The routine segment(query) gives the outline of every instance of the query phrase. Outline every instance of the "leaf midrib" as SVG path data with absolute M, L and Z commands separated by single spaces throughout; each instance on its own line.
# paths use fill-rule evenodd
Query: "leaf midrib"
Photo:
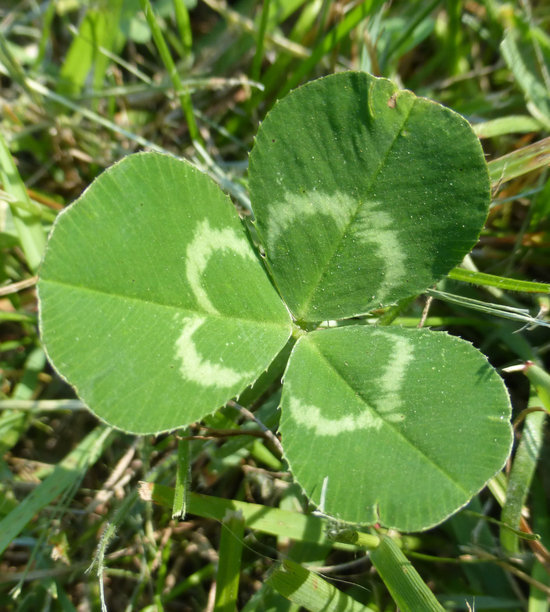
M 364 203 L 362 199 L 358 201 L 357 207 L 335 242 L 334 246 L 324 264 L 320 269 L 316 282 L 312 285 L 309 294 L 303 302 L 300 311 L 299 319 L 309 320 L 308 314 L 310 304 L 320 285 L 321 281 L 331 268 L 330 264 L 338 251 L 350 227 L 354 222 L 358 214 Z M 402 123 L 375 171 L 373 172 L 372 179 L 367 187 L 367 191 L 370 192 L 385 164 L 397 140 L 403 131 L 414 107 L 419 100 L 415 97 Z
M 250 323 L 255 323 L 268 325 L 280 328 L 288 328 L 290 334 L 292 330 L 290 316 L 287 324 L 279 323 L 269 320 L 261 320 L 232 315 L 225 315 L 222 313 L 214 313 L 206 311 L 193 310 L 189 308 L 170 304 L 165 304 L 161 302 L 123 294 L 85 286 L 56 280 L 41 278 L 37 287 L 40 294 L 40 284 L 50 283 L 50 284 L 72 289 L 76 289 L 85 292 L 94 293 L 147 305 L 157 306 L 176 311 L 179 313 L 186 312 L 193 316 L 197 316 L 218 319 L 237 321 L 244 321 Z
M 316 341 L 310 339 L 310 344 L 315 350 L 321 359 L 343 382 L 351 390 L 358 395 L 367 408 L 383 421 L 386 426 L 390 428 L 396 437 L 400 438 L 415 451 L 416 454 L 422 457 L 440 473 L 444 475 L 449 481 L 453 483 L 460 492 L 468 496 L 472 493 L 464 488 L 449 473 L 436 463 L 424 452 L 420 449 L 399 430 L 388 420 L 374 409 L 360 391 L 351 386 L 344 375 L 336 365 L 330 361 L 326 354 L 322 352 L 315 342 Z

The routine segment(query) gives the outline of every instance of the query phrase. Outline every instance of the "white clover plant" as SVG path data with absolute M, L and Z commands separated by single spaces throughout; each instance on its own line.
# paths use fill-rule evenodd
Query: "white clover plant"
M 261 125 L 250 157 L 249 180 L 255 227 L 266 258 L 260 256 L 231 201 L 212 180 L 185 161 L 155 153 L 132 154 L 102 173 L 78 200 L 59 215 L 50 238 L 39 281 L 41 332 L 51 363 L 99 418 L 124 431 L 141 434 L 171 431 L 204 418 L 252 385 L 290 341 L 294 343 L 284 375 L 279 429 L 286 459 L 294 477 L 320 511 L 341 521 L 362 524 L 378 523 L 405 531 L 423 530 L 440 522 L 467 503 L 503 465 L 511 449 L 510 400 L 502 380 L 480 352 L 469 343 L 440 331 L 365 324 L 362 315 L 423 292 L 459 264 L 476 242 L 488 212 L 491 188 L 481 145 L 465 119 L 449 109 L 364 73 L 349 72 L 322 78 L 297 89 L 276 104 Z

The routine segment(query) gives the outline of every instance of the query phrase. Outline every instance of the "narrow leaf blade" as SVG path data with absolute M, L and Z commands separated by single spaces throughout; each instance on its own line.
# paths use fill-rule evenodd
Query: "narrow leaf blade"
M 379 546 L 371 551 L 370 558 L 386 585 L 399 609 L 403 612 L 415 612 L 419 610 L 427 612 L 444 612 L 444 609 L 398 546 L 390 537 L 383 537 Z
M 372 608 L 366 607 L 353 599 L 326 581 L 320 576 L 308 570 L 290 559 L 286 559 L 274 570 L 266 582 L 292 602 L 303 607 L 307 610 L 313 612 L 373 612 Z
M 112 430 L 99 425 L 83 439 L 76 448 L 69 453 L 55 468 L 52 473 L 31 492 L 16 508 L 0 521 L 0 554 L 2 554 L 11 542 L 18 535 L 37 513 L 81 480 L 87 469 L 94 464 L 105 450 L 115 439 Z

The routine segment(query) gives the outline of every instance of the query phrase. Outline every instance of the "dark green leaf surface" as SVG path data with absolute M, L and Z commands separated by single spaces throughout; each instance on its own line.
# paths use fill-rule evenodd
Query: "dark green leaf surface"
M 350 317 L 423 291 L 457 265 L 474 245 L 487 215 L 490 194 L 488 171 L 480 144 L 467 122 L 456 113 L 433 102 L 398 89 L 390 81 L 352 72 L 328 76 L 299 88 L 275 105 L 261 126 L 250 159 L 250 191 L 258 231 L 266 250 L 267 260 L 281 294 L 297 320 L 315 321 Z
M 294 348 L 284 380 L 280 428 L 286 458 L 296 479 L 320 510 L 337 519 L 354 523 L 371 524 L 376 522 L 405 531 L 421 530 L 439 523 L 467 502 L 503 465 L 511 446 L 510 405 L 504 384 L 483 355 L 469 344 L 455 337 L 427 330 L 348 326 L 317 331 L 302 337 Z
M 120 429 L 140 433 L 152 433 L 180 427 L 209 414 L 256 379 L 285 344 L 290 334 L 290 318 L 250 245 L 233 205 L 212 181 L 189 164 L 167 156 L 149 153 L 130 156 L 103 173 L 80 199 L 59 216 L 51 236 L 39 283 L 42 337 L 51 360 L 61 375 L 74 385 L 80 396 L 99 417 Z

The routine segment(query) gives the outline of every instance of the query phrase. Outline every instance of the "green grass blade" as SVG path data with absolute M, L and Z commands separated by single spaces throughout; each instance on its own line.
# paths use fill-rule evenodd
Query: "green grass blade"
M 546 327 L 550 327 L 550 323 L 532 316 L 527 309 L 493 303 L 489 303 L 464 296 L 457 295 L 434 289 L 429 289 L 425 293 L 438 299 L 464 307 L 479 311 L 489 315 L 496 316 L 522 322 L 531 325 L 538 325 Z
M 101 126 L 114 133 L 125 137 L 138 144 L 151 150 L 169 154 L 167 150 L 153 142 L 136 133 L 130 131 L 124 128 L 94 112 L 73 102 L 66 97 L 58 94 L 50 90 L 40 83 L 29 78 L 27 81 L 29 88 L 33 91 L 78 113 L 83 117 Z
M 187 122 L 190 136 L 192 141 L 202 142 L 195 119 L 190 94 L 186 90 L 183 84 L 164 37 L 162 30 L 157 21 L 149 0 L 140 0 L 140 4 L 146 18 L 156 45 L 164 65 L 168 73 L 180 102 L 181 107 Z
M 306 75 L 308 75 L 327 53 L 329 53 L 340 41 L 344 40 L 357 25 L 371 14 L 377 7 L 380 2 L 377 0 L 364 0 L 346 15 L 343 20 L 330 31 L 313 50 L 311 56 L 304 60 L 298 68 L 287 81 L 286 84 L 278 94 L 278 97 L 282 97 L 299 84 Z
M 99 457 L 114 439 L 111 428 L 100 426 L 94 429 L 88 436 L 55 467 L 54 471 L 23 500 L 16 509 L 6 516 L 0 523 L 0 553 L 1 555 L 13 539 L 23 530 L 26 525 L 39 511 L 80 480 L 88 468 L 95 463 Z
M 302 1 L 298 3 L 302 8 L 295 22 L 289 35 L 289 38 L 293 41 L 297 41 L 306 39 L 309 33 L 314 30 L 316 22 L 319 23 L 319 18 L 322 8 L 323 0 L 314 0 L 312 1 Z
M 249 449 L 252 457 L 260 463 L 275 471 L 279 471 L 283 469 L 283 464 L 260 440 L 254 440 Z
M 515 455 L 508 481 L 505 502 L 501 515 L 501 521 L 513 529 L 501 529 L 500 536 L 500 541 L 504 550 L 512 554 L 519 552 L 519 539 L 515 530 L 519 529 L 522 509 L 530 489 L 531 483 L 543 442 L 543 430 L 546 414 L 542 410 L 528 413 L 525 418 L 520 442 Z M 534 408 L 540 404 L 539 398 L 534 394 L 529 400 L 529 407 Z
M 543 129 L 543 124 L 539 121 L 529 116 L 517 115 L 512 115 L 482 122 L 472 125 L 473 129 L 479 139 L 486 138 L 490 138 L 510 134 L 526 133 L 537 132 Z
M 183 44 L 184 57 L 191 56 L 193 39 L 189 14 L 187 7 L 184 0 L 173 0 L 176 21 L 181 39 Z
M 94 59 L 93 76 L 93 90 L 98 91 L 103 87 L 108 71 L 111 58 L 118 45 L 118 39 L 121 43 L 124 40 L 121 35 L 120 20 L 124 0 L 111 0 L 103 10 L 105 25 L 102 31 L 102 38 L 97 40 L 97 51 Z
M 46 400 L 18 399 L 14 397 L 13 399 L 0 400 L 0 410 L 9 411 L 27 411 L 31 412 L 52 411 L 77 410 L 86 410 L 85 404 L 79 400 L 72 399 Z
M 450 271 L 448 275 L 450 279 L 471 283 L 477 285 L 496 287 L 500 289 L 514 291 L 550 294 L 550 284 L 518 280 L 470 270 L 457 267 Z
M 253 20 L 247 17 L 237 10 L 232 9 L 225 1 L 215 0 L 202 0 L 206 5 L 225 19 L 227 23 L 237 27 L 244 32 L 252 34 L 256 33 L 256 27 Z M 278 33 L 267 32 L 266 37 L 268 41 L 280 51 L 286 52 L 290 53 L 296 57 L 308 57 L 310 53 L 307 47 L 293 41 Z M 277 13 L 277 24 L 289 16 L 284 8 L 283 11 Z M 251 2 L 242 2 L 243 6 Z
M 534 585 L 531 585 L 528 606 L 528 612 L 548 612 L 550 609 L 550 599 L 548 595 Z M 539 562 L 536 561 L 531 572 L 531 577 L 539 583 L 550 586 L 550 576 L 546 567 Z
M 276 591 L 268 584 L 264 582 L 260 588 L 256 592 L 248 601 L 245 606 L 241 608 L 241 612 L 299 612 L 304 609 L 291 602 Z
M 501 52 L 508 66 L 513 73 L 517 83 L 522 90 L 528 103 L 527 105 L 528 109 L 535 118 L 544 124 L 547 129 L 550 127 L 550 93 L 544 84 L 544 80 L 528 65 L 528 57 L 523 54 L 520 50 L 520 44 L 526 51 L 530 43 L 525 39 L 517 41 L 517 31 L 509 29 L 506 33 L 504 39 L 501 44 Z
M 539 366 L 533 363 L 527 363 L 524 372 L 532 384 L 535 388 L 537 394 L 545 409 L 550 412 L 550 375 L 543 369 Z
M 39 100 L 32 90 L 29 88 L 26 75 L 19 62 L 12 52 L 4 35 L 3 34 L 2 29 L 0 29 L 0 67 L 3 67 L 11 79 L 28 94 L 35 103 L 39 104 Z
M 32 401 L 31 399 L 39 380 L 39 376 L 44 368 L 46 358 L 42 348 L 35 348 L 29 355 L 24 365 L 22 378 L 13 391 L 11 400 L 0 400 L 0 410 L 2 410 L 2 402 L 23 402 Z M 0 457 L 4 457 L 7 452 L 14 447 L 25 434 L 30 421 L 28 413 L 17 411 L 4 411 L 0 416 Z M 4 460 L 0 458 L 0 466 Z
M 179 520 L 183 520 L 187 512 L 187 501 L 191 475 L 190 448 L 190 441 L 178 439 L 176 482 L 172 512 L 172 519 Z M 186 428 L 182 435 L 188 435 L 188 429 Z
M 544 168 L 548 166 L 550 162 L 550 136 L 539 141 L 500 157 L 488 163 L 490 177 L 493 184 L 501 184 L 540 168 Z
M 421 4 L 417 5 L 422 8 L 410 21 L 405 28 L 400 36 L 393 41 L 391 45 L 384 51 L 380 60 L 381 67 L 384 67 L 391 59 L 403 46 L 408 45 L 415 30 L 432 12 L 441 0 L 432 0 L 432 2 L 422 6 Z
M 289 600 L 311 612 L 375 612 L 372 608 L 366 607 L 337 589 L 315 573 L 288 559 L 286 559 L 276 568 L 266 582 Z
M 8 202 L 16 230 L 29 267 L 34 273 L 38 269 L 46 244 L 46 235 L 41 223 L 40 210 L 32 204 L 3 135 L 0 132 L 0 180 L 4 189 L 12 198 Z
M 219 551 L 219 557 L 216 584 L 216 592 L 214 612 L 235 612 L 236 608 L 241 567 L 241 559 L 243 547 L 244 528 L 245 524 L 242 515 L 239 511 L 228 511 L 223 520 Z
M 56 14 L 56 4 L 52 2 L 48 3 L 47 7 L 43 15 L 42 26 L 38 48 L 38 52 L 34 64 L 37 68 L 41 65 L 45 57 L 48 44 L 53 39 L 52 28 L 52 24 Z
M 259 80 L 263 56 L 265 37 L 268 20 L 270 4 L 270 0 L 263 0 L 263 2 L 259 29 L 257 37 L 256 50 L 253 60 L 251 71 L 251 80 Z
M 265 506 L 258 504 L 243 502 L 190 492 L 189 497 L 188 513 L 221 521 L 228 510 L 240 510 L 248 527 L 269 534 L 306 542 L 326 544 L 332 542 L 324 532 L 329 524 L 329 520 L 313 515 L 306 515 L 299 513 Z M 141 498 L 171 509 L 173 505 L 174 489 L 163 485 L 143 481 L 140 485 L 140 494 Z M 369 543 L 373 547 L 378 545 L 379 537 L 361 533 L 361 546 L 365 546 Z M 335 548 L 356 551 L 357 547 L 342 543 L 334 543 Z
M 397 605 L 402 612 L 444 612 L 444 608 L 439 603 L 429 588 L 395 542 L 390 537 L 384 537 L 377 548 L 371 551 L 370 556 L 373 563 Z
M 215 568 L 213 563 L 209 563 L 209 564 L 201 568 L 192 574 L 186 577 L 183 581 L 179 583 L 162 596 L 162 603 L 165 604 L 175 599 L 187 591 L 199 585 L 213 576 L 215 572 Z
M 89 10 L 81 22 L 78 31 L 68 51 L 59 75 L 59 80 L 57 90 L 61 95 L 70 96 L 78 95 L 84 87 L 87 78 L 97 56 L 99 44 L 103 41 L 107 24 L 107 15 L 104 10 Z
M 412 296 L 410 297 L 401 299 L 394 305 L 390 306 L 378 320 L 376 324 L 383 325 L 390 325 L 399 315 L 399 314 L 405 310 L 416 300 L 417 296 Z

